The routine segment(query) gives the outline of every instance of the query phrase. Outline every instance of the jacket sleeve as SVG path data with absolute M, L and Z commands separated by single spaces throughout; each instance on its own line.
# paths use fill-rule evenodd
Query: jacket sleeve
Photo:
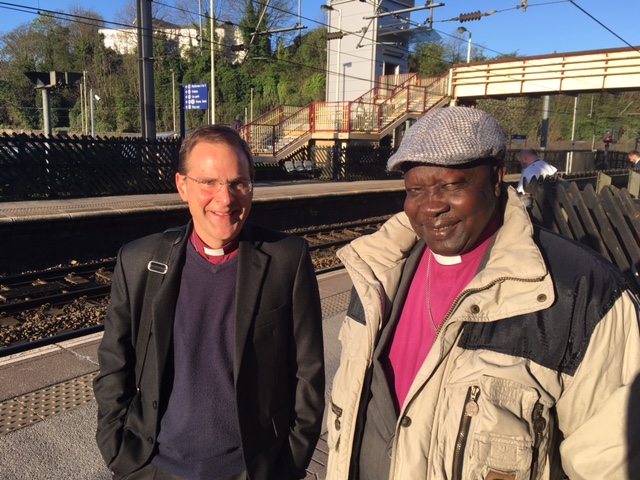
M 112 280 L 110 303 L 104 322 L 104 335 L 98 350 L 98 358 L 100 370 L 94 381 L 94 392 L 98 407 L 98 416 L 96 440 L 102 455 L 107 465 L 111 464 L 118 452 L 122 442 L 123 426 L 130 403 L 135 394 L 135 349 L 132 337 L 132 323 L 130 303 L 121 250 L 118 255 L 117 263 Z
M 293 478 L 304 478 L 305 470 L 311 459 L 318 439 L 320 435 L 325 402 L 324 398 L 325 380 L 321 306 L 317 282 L 307 243 L 305 241 L 298 265 L 293 293 L 293 334 L 290 340 L 289 372 L 292 388 L 291 396 L 294 403 L 294 410 L 289 439 L 289 450 L 281 453 L 291 457 L 284 462 L 292 467 Z
M 640 342 L 638 301 L 633 295 L 627 292 L 615 302 L 596 327 L 589 342 L 584 359 L 573 377 L 567 376 L 562 379 L 565 383 L 562 396 L 557 402 L 558 424 L 565 437 L 560 446 L 563 470 L 570 479 L 615 478 L 640 478 L 640 376 Z

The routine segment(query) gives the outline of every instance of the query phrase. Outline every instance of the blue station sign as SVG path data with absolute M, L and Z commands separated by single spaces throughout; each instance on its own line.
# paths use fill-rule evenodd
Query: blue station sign
M 204 110 L 208 109 L 208 84 L 190 84 L 184 85 L 184 110 Z

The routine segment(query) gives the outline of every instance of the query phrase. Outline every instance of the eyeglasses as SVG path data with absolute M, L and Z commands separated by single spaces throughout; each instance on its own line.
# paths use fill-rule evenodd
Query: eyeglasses
M 253 186 L 252 182 L 240 179 L 227 182 L 221 182 L 217 180 L 202 180 L 196 179 L 185 174 L 184 177 L 192 181 L 198 185 L 201 190 L 216 194 L 221 191 L 222 186 L 226 185 L 230 193 L 235 195 L 244 196 L 252 192 Z

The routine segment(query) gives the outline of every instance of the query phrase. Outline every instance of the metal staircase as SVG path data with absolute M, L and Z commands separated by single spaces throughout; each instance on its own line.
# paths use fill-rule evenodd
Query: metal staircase
M 264 114 L 241 128 L 240 133 L 249 144 L 256 158 L 268 161 L 279 161 L 311 140 L 365 140 L 375 142 L 387 135 L 408 119 L 418 118 L 430 109 L 439 107 L 448 103 L 449 73 L 440 77 L 419 79 L 416 74 L 381 76 L 376 87 L 353 101 L 333 102 L 318 102 L 302 107 L 282 105 Z

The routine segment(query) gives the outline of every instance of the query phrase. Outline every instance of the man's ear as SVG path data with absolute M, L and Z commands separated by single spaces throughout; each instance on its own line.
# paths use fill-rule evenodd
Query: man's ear
M 502 192 L 501 185 L 503 183 L 504 177 L 506 174 L 506 166 L 502 165 L 494 165 L 491 170 L 491 180 L 494 187 L 494 192 L 496 197 L 500 197 Z
M 186 202 L 188 201 L 187 193 L 186 188 L 186 176 L 181 175 L 180 173 L 176 173 L 175 178 L 176 187 L 179 194 L 182 200 Z

